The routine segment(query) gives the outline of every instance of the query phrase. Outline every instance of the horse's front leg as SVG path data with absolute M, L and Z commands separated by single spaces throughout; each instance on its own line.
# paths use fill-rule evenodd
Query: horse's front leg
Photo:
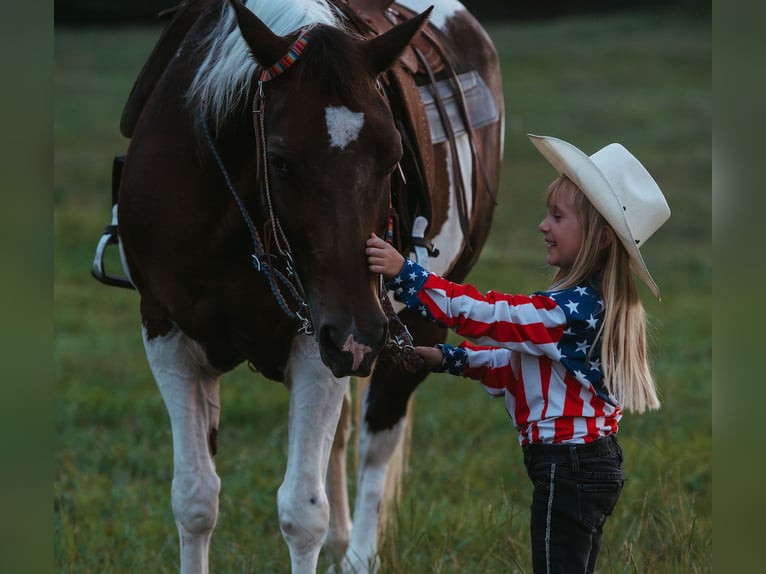
M 180 538 L 181 574 L 205 574 L 209 573 L 208 552 L 211 535 L 217 522 L 220 485 L 213 458 L 215 452 L 220 413 L 219 388 L 219 375 L 210 369 L 200 346 L 188 338 L 177 328 L 167 335 L 148 340 L 144 330 L 144 341 L 148 360 L 171 420 L 173 443 L 173 477 L 171 493 L 172 507 Z
M 363 418 L 359 434 L 359 464 L 352 536 L 342 564 L 342 572 L 350 574 L 367 574 L 379 570 L 378 544 L 382 523 L 381 519 L 398 488 L 406 462 L 406 449 L 410 446 L 402 441 L 407 435 L 409 421 L 408 404 L 413 391 L 425 376 L 425 372 L 407 373 L 381 354 L 363 398 Z M 395 464 L 402 466 L 394 469 Z
M 278 491 L 278 506 L 281 531 L 290 551 L 292 574 L 315 574 L 320 550 L 328 530 L 329 516 L 329 504 L 325 489 L 325 480 L 329 458 L 345 392 L 348 386 L 348 377 L 336 379 L 322 362 L 315 339 L 305 336 L 297 336 L 294 341 L 286 373 L 286 382 L 290 391 L 289 424 L 289 447 L 286 474 L 283 482 Z
M 330 506 L 330 516 L 329 529 L 324 545 L 337 557 L 342 557 L 349 544 L 352 528 L 348 491 L 347 455 L 352 423 L 352 400 L 349 386 L 344 394 L 341 411 L 336 430 L 328 466 L 326 490 Z
M 352 536 L 342 563 L 342 572 L 349 574 L 364 574 L 377 572 L 379 563 L 378 554 L 378 540 L 381 523 L 381 514 L 385 509 L 388 488 L 398 488 L 398 485 L 388 483 L 389 468 L 406 429 L 407 418 L 403 415 L 390 429 L 372 431 L 366 421 L 361 426 L 359 442 L 359 464 Z

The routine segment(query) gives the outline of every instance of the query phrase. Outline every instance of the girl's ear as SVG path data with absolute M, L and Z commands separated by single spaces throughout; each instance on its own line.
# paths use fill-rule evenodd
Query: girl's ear
M 601 236 L 599 242 L 599 250 L 603 250 L 607 248 L 611 245 L 614 238 L 614 233 L 611 227 L 605 226 L 602 230 Z

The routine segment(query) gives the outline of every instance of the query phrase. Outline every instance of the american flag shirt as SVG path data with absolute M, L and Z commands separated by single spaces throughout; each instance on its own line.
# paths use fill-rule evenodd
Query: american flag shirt
M 600 340 L 596 336 L 602 323 L 604 306 L 595 279 L 572 288 L 521 295 L 503 294 L 493 291 L 482 294 L 472 286 L 456 284 L 427 271 L 408 258 L 400 273 L 386 283 L 396 298 L 421 315 L 442 325 L 469 339 L 458 346 L 442 345 L 444 360 L 440 370 L 480 381 L 490 396 L 504 397 L 507 411 L 519 432 L 521 445 L 543 443 L 551 444 L 584 443 L 617 432 L 622 413 L 615 397 L 611 396 L 604 385 L 600 357 Z

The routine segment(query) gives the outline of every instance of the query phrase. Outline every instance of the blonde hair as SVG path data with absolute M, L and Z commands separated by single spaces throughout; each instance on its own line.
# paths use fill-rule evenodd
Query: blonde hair
M 578 187 L 567 177 L 562 175 L 552 182 L 546 193 L 546 203 L 550 203 L 554 197 L 569 197 L 576 209 L 583 232 L 583 242 L 573 265 L 568 269 L 559 268 L 552 281 L 551 289 L 561 289 L 574 287 L 586 281 L 596 272 L 600 272 L 601 278 L 600 288 L 604 304 L 604 319 L 595 340 L 601 339 L 601 357 L 605 384 L 610 393 L 616 396 L 622 408 L 640 413 L 648 409 L 657 409 L 660 405 L 653 376 L 649 365 L 647 349 L 647 325 L 646 314 L 633 279 L 628 254 L 615 234 L 607 249 L 602 249 L 600 245 L 601 239 L 609 225 Z

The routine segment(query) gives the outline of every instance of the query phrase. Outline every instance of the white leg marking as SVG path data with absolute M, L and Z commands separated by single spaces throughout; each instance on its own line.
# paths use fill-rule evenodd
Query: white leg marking
M 326 488 L 330 509 L 330 521 L 328 533 L 324 543 L 338 558 L 342 557 L 348 546 L 352 529 L 347 483 L 347 460 L 348 446 L 351 430 L 352 405 L 350 385 L 343 398 L 342 408 L 336 431 L 328 467 Z
M 172 507 L 180 538 L 181 574 L 208 574 L 208 551 L 211 536 L 217 521 L 220 483 L 210 449 L 210 432 L 218 428 L 220 412 L 219 391 L 219 374 L 211 369 L 200 346 L 175 328 L 169 335 L 148 340 L 144 329 L 143 336 L 148 360 L 171 420 L 173 443 L 174 472 L 171 491 Z
M 315 338 L 306 336 L 297 336 L 294 340 L 286 371 L 286 383 L 290 391 L 289 428 L 289 445 L 287 466 L 284 480 L 277 494 L 280 525 L 283 536 L 290 550 L 292 574 L 315 574 L 320 549 L 328 530 L 329 516 L 329 505 L 326 493 L 325 482 L 329 458 L 345 392 L 348 387 L 348 377 L 336 379 L 322 362 Z
M 343 571 L 347 573 L 364 574 L 377 572 L 379 564 L 377 555 L 381 508 L 384 495 L 389 464 L 404 433 L 406 426 L 406 417 L 403 417 L 395 426 L 388 430 L 376 433 L 370 433 L 365 424 L 362 428 L 359 443 L 359 466 L 356 498 L 354 512 L 354 527 L 350 543 L 343 562 Z
M 336 107 L 326 107 L 325 116 L 327 128 L 330 139 L 330 147 L 338 147 L 343 149 L 351 142 L 356 141 L 364 123 L 364 114 L 360 112 L 353 112 L 344 106 Z

